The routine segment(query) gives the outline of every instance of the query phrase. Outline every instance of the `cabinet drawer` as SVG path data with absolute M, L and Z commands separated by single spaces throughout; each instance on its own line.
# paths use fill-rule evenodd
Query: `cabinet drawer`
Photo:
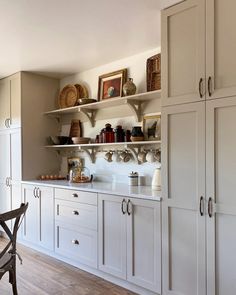
M 55 211 L 56 220 L 65 223 L 63 224 L 68 223 L 76 225 L 82 227 L 88 228 L 93 230 L 97 230 L 97 207 L 93 205 L 85 204 L 77 202 L 66 201 L 62 200 L 56 199 L 56 213 Z
M 55 252 L 72 260 L 90 266 L 97 268 L 97 232 L 91 230 L 73 226 L 64 226 L 62 223 L 56 222 L 56 245 Z
M 88 204 L 95 205 L 97 205 L 97 193 L 87 192 L 75 190 L 63 189 L 57 189 L 56 187 L 55 192 L 55 198 L 72 201 Z

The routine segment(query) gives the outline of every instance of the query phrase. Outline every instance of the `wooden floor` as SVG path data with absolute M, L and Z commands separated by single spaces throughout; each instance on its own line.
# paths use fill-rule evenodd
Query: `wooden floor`
M 130 295 L 134 293 L 108 282 L 104 280 L 60 261 L 18 244 L 18 251 L 21 255 L 23 259 L 23 265 L 20 265 L 17 261 L 17 275 L 18 291 L 19 295 L 95 295 Z M 8 274 L 5 274 L 0 283 L 0 295 L 12 295 L 11 286 L 8 281 Z M 2 248 L 6 240 L 0 237 L 0 249 Z

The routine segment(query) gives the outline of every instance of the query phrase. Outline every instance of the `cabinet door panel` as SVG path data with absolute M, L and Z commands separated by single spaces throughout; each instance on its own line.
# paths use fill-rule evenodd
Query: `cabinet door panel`
M 131 199 L 130 201 L 132 205 L 132 212 L 127 219 L 127 277 L 128 281 L 145 288 L 158 293 L 161 293 L 161 233 L 160 224 L 161 220 L 160 209 L 160 203 L 147 200 L 143 200 Z
M 210 97 L 208 92 L 208 98 L 217 98 L 236 95 L 236 63 L 234 58 L 236 50 L 236 31 L 233 29 L 236 25 L 235 13 L 236 9 L 236 4 L 235 0 L 229 0 L 225 1 L 221 0 L 206 0 L 206 6 L 207 24 L 206 28 L 207 35 L 206 42 L 207 54 L 206 58 L 207 62 L 207 77 L 212 77 L 212 83 L 213 81 L 212 89 L 213 93 L 211 97 Z
M 22 160 L 21 153 L 21 129 L 14 129 L 10 132 L 11 134 L 10 138 L 11 152 L 11 178 L 13 182 L 17 182 L 21 181 L 22 170 L 21 167 Z
M 214 202 L 213 208 L 214 212 L 212 218 L 207 217 L 207 265 L 208 295 L 228 295 L 233 294 L 236 287 L 235 272 L 231 270 L 234 269 L 236 261 L 235 257 L 236 239 L 234 234 L 236 223 L 236 201 L 235 197 L 236 169 L 235 151 L 236 149 L 236 136 L 234 128 L 236 125 L 236 97 L 207 101 L 207 139 L 206 143 L 207 151 L 206 173 L 207 177 L 207 196 L 213 198 Z
M 1 184 L 5 184 L 6 182 L 6 178 L 11 176 L 10 175 L 11 171 L 10 170 L 10 136 L 9 132 L 5 131 L 1 131 L 3 132 L 0 132 L 0 171 L 0 182 Z
M 204 87 L 205 79 L 205 0 L 187 0 L 162 12 L 162 82 L 162 105 L 171 105 L 181 103 L 199 101 L 205 99 Z M 202 79 L 201 89 L 202 97 L 200 97 L 199 88 L 200 79 Z
M 54 246 L 54 203 L 53 192 L 53 188 L 50 188 L 41 186 L 40 188 L 39 186 L 39 197 L 37 200 L 39 203 L 40 212 L 39 215 L 39 241 L 41 246 L 50 250 L 53 250 Z
M 205 280 L 205 216 L 201 216 L 199 210 L 199 205 L 201 196 L 205 199 L 205 102 L 196 103 L 169 107 L 164 107 L 162 111 L 162 118 L 163 122 L 162 127 L 162 168 L 163 226 L 163 295 L 201 295 L 205 294 L 206 285 Z
M 0 130 L 5 129 L 7 128 L 5 124 L 5 120 L 10 118 L 10 80 L 8 79 L 2 79 L 4 80 L 0 80 Z
M 39 224 L 39 203 L 38 198 L 35 198 L 34 194 L 34 190 L 35 186 L 31 185 L 23 185 L 22 190 L 22 196 L 24 203 L 29 203 L 27 211 L 24 220 L 23 239 L 32 243 L 33 243 L 37 244 L 39 240 L 39 229 L 40 231 Z
M 99 269 L 103 271 L 124 279 L 126 279 L 126 215 L 122 215 L 121 206 L 122 198 L 116 196 L 110 195 L 106 195 L 100 194 L 98 204 L 99 219 L 98 217 L 99 225 Z

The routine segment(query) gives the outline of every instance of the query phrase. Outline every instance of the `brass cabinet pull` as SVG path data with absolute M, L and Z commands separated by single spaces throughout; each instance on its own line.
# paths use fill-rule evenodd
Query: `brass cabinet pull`
M 127 205 L 127 211 L 128 215 L 131 215 L 132 211 L 132 204 L 129 198 Z
M 121 205 L 121 210 L 124 215 L 126 212 L 126 204 L 125 206 L 126 202 L 125 199 L 123 199 Z
M 73 210 L 72 213 L 75 215 L 79 215 L 79 212 L 77 210 Z
M 73 193 L 72 195 L 74 198 L 78 198 L 78 194 L 77 193 Z
M 211 93 L 212 85 L 212 80 L 211 76 L 209 76 L 208 81 L 208 91 L 210 98 L 212 95 L 212 91 Z
M 213 199 L 210 197 L 208 201 L 208 214 L 211 219 L 213 215 Z
M 204 201 L 203 203 L 204 199 L 202 195 L 200 198 L 200 203 L 199 207 L 200 215 L 203 216 L 204 214 Z
M 203 97 L 202 90 L 202 86 L 203 80 L 204 79 L 200 78 L 199 83 L 199 94 L 201 99 Z
M 71 241 L 73 243 L 71 244 L 78 245 L 79 245 L 79 241 L 76 239 Z

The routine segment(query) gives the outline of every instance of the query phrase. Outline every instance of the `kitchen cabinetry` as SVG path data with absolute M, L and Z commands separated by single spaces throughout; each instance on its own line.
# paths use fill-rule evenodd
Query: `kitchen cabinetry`
M 236 97 L 230 97 L 210 101 L 176 106 L 165 107 L 162 112 L 163 128 L 162 137 L 163 141 L 162 156 L 163 183 L 162 187 L 163 203 L 163 294 L 199 295 L 232 294 L 236 288 L 235 275 L 228 270 L 236 264 L 234 252 L 236 245 L 236 239 L 233 233 L 236 222 L 236 204 L 234 196 L 236 177 L 235 171 L 236 167 L 235 156 L 236 138 L 233 126 L 236 126 Z M 206 107 L 206 123 L 205 120 L 205 105 Z
M 161 9 L 164 9 L 174 5 L 180 2 L 185 1 L 183 0 L 160 0 Z
M 188 0 L 167 9 L 162 11 L 162 105 L 168 105 L 205 100 L 236 95 L 236 68 L 234 62 L 235 43 L 231 41 L 236 39 L 236 32 L 231 28 L 235 27 L 236 21 L 234 15 L 236 4 L 234 0 L 225 1 L 219 0 Z M 225 32 L 231 32 L 226 35 Z
M 21 119 L 20 121 L 21 115 L 21 77 L 20 73 L 17 73 L 0 81 L 0 130 L 2 129 L 17 128 L 21 126 Z
M 46 187 L 42 186 L 26 185 L 24 184 L 22 187 L 22 197 L 24 203 L 30 203 L 24 219 L 23 226 L 23 239 L 29 242 L 50 250 L 54 250 L 54 199 L 53 188 Z
M 161 293 L 161 273 L 160 266 L 161 262 L 160 221 L 160 203 L 148 200 L 122 198 L 112 195 L 99 194 L 98 202 L 99 222 L 99 269 L 103 271 L 133 283 L 137 285 L 155 292 Z
M 97 268 L 97 194 L 95 193 L 77 191 L 62 189 L 55 189 L 55 237 L 56 243 L 55 248 L 55 252 L 71 260 L 93 267 Z

